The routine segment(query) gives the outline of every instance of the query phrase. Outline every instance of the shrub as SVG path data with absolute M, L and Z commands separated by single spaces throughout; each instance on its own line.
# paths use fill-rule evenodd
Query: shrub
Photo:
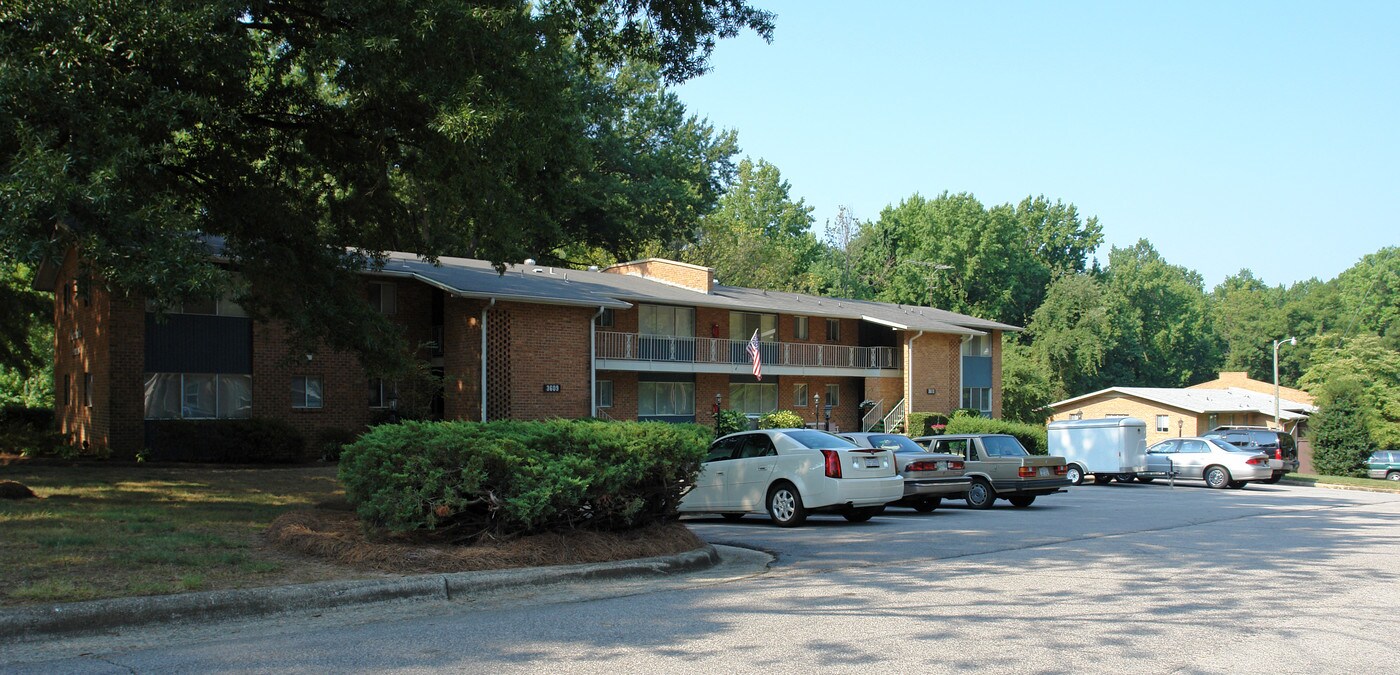
M 318 433 L 316 447 L 319 452 L 319 460 L 327 462 L 339 462 L 344 446 L 351 444 L 360 436 L 359 431 L 336 427 L 324 428 Z
M 912 437 L 924 436 L 941 434 L 948 421 L 947 416 L 939 413 L 925 412 L 909 413 L 909 426 L 908 435 Z
M 30 455 L 51 453 L 56 451 L 59 445 L 59 436 L 54 430 L 54 412 L 52 408 L 31 408 L 19 405 L 7 405 L 0 409 L 0 451 Z
M 758 423 L 758 429 L 777 429 L 800 428 L 804 427 L 805 422 L 801 416 L 794 412 L 789 410 L 781 410 L 768 413 L 759 418 Z
M 1371 438 L 1359 387 L 1349 386 L 1338 386 L 1336 392 L 1330 392 L 1311 421 L 1311 439 L 1314 446 L 1313 462 L 1317 473 L 1325 475 L 1365 477 L 1366 471 L 1365 464 L 1372 447 Z
M 429 531 L 451 541 L 472 541 L 485 536 L 507 536 L 572 529 L 618 530 L 634 528 L 675 519 L 677 503 L 693 483 L 711 436 L 709 429 L 691 424 L 552 420 L 540 422 L 407 422 L 373 428 L 344 450 L 339 474 L 349 500 L 367 524 L 400 532 Z
M 720 411 L 717 417 L 716 430 L 715 434 L 717 437 L 750 429 L 750 424 L 749 420 L 745 414 L 739 411 L 727 409 Z
M 947 433 L 952 434 L 981 433 L 995 433 L 1013 435 L 1031 454 L 1042 455 L 1048 454 L 1047 429 L 1043 426 L 986 418 L 968 415 L 954 415 L 947 424 Z
M 149 460 L 224 463 L 292 463 L 304 460 L 305 440 L 301 433 L 284 420 L 255 418 L 236 420 L 163 420 L 152 423 L 146 456 Z

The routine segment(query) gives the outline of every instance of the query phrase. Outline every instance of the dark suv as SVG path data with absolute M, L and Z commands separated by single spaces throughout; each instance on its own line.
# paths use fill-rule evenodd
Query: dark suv
M 1261 452 L 1270 457 L 1270 465 L 1273 470 L 1272 475 L 1265 483 L 1276 483 L 1287 473 L 1296 472 L 1300 464 L 1298 459 L 1296 442 L 1292 435 L 1286 432 L 1258 426 L 1221 426 L 1214 429 L 1204 436 L 1219 438 L 1243 450 Z

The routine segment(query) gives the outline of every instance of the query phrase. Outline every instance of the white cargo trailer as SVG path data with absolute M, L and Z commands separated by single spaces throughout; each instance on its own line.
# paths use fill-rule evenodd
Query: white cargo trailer
M 1086 475 L 1093 475 L 1096 484 L 1105 484 L 1115 478 L 1124 482 L 1134 480 L 1136 474 L 1147 471 L 1146 438 L 1146 422 L 1128 417 L 1103 418 L 1052 422 L 1047 425 L 1049 454 L 1063 456 L 1066 460 L 1068 476 L 1075 485 L 1081 484 Z

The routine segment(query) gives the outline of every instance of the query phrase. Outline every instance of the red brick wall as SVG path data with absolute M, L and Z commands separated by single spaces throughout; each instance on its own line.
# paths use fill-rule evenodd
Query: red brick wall
M 512 331 L 509 357 L 511 369 L 511 418 L 518 419 L 581 418 L 590 415 L 590 328 L 596 308 L 555 306 L 519 303 L 499 303 L 498 311 L 512 314 L 512 324 L 517 327 Z M 545 384 L 559 384 L 562 391 L 555 393 L 544 393 Z
M 669 260 L 651 259 L 621 263 L 603 269 L 604 272 L 643 277 L 707 293 L 711 291 L 713 284 L 713 269 Z
M 914 341 L 912 346 L 913 358 L 905 360 L 905 370 L 908 377 L 906 392 L 912 412 L 926 412 L 949 413 L 960 404 L 961 345 L 959 335 L 925 333 Z M 911 336 L 906 334 L 901 343 L 906 345 Z M 929 388 L 936 390 L 933 395 L 926 394 Z
M 991 394 L 992 418 L 1002 418 L 1002 374 L 1001 370 L 1002 360 L 1002 331 L 992 331 L 990 337 L 992 348 L 992 389 Z

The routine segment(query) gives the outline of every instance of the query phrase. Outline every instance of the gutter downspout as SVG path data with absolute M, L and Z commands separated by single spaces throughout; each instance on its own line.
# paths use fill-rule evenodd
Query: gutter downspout
M 590 325 L 590 416 L 594 418 L 598 417 L 597 392 L 596 344 L 596 334 L 597 322 L 604 312 L 606 307 L 600 306 L 597 312 L 592 318 Z
M 913 378 L 914 371 L 913 344 L 918 338 L 925 334 L 925 331 L 921 330 L 908 340 L 905 345 L 906 351 L 906 357 L 905 361 L 907 372 L 905 379 L 904 416 L 905 433 L 907 434 L 910 429 L 909 416 L 912 408 Z
M 481 313 L 481 361 L 480 418 L 482 422 L 487 422 L 487 313 L 496 303 L 496 298 L 492 297 Z

